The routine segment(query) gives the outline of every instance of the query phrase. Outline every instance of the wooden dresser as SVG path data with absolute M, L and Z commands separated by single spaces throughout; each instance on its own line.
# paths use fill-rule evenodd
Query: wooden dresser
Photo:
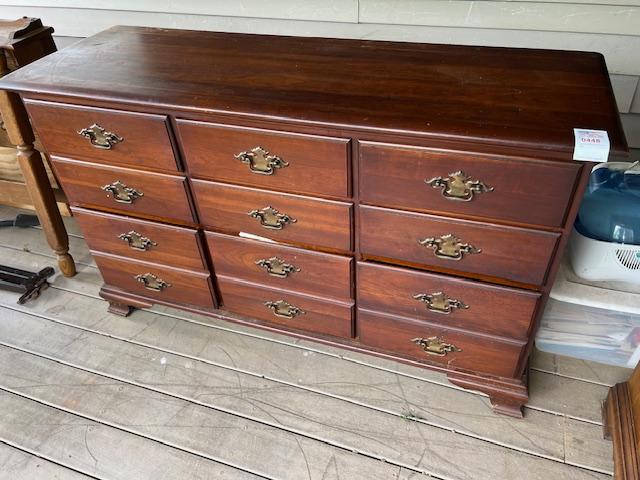
M 106 282 L 101 291 L 114 313 L 128 314 L 131 308 L 161 303 L 333 344 L 447 372 L 452 383 L 488 394 L 496 412 L 519 416 L 527 399 L 526 370 L 535 330 L 587 181 L 590 165 L 572 161 L 573 127 L 608 130 L 613 154 L 625 154 L 627 149 L 604 60 L 600 54 L 590 53 L 232 34 L 127 27 L 115 27 L 4 77 L 0 87 L 20 93 Z

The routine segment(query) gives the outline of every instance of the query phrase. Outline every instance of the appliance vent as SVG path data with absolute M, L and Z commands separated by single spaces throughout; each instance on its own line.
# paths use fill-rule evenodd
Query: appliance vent
M 625 267 L 631 270 L 640 270 L 640 247 L 635 249 L 616 249 L 616 256 L 619 262 Z

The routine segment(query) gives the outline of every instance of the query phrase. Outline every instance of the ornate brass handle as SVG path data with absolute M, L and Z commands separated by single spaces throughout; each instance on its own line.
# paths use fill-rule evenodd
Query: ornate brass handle
M 94 124 L 87 128 L 84 128 L 77 132 L 81 136 L 89 139 L 91 144 L 96 148 L 103 149 L 111 149 L 113 145 L 124 141 L 124 138 L 114 133 L 107 131 L 101 126 L 98 124 Z
M 284 278 L 288 277 L 289 273 L 299 272 L 300 268 L 288 263 L 285 263 L 284 260 L 274 256 L 268 259 L 259 259 L 254 263 L 260 267 L 265 268 L 268 274 L 274 276 Z
M 110 184 L 102 186 L 101 189 L 112 195 L 115 201 L 121 203 L 131 204 L 135 200 L 140 197 L 144 195 L 143 193 L 138 191 L 131 187 L 129 187 L 120 181 L 118 180 Z
M 449 314 L 455 309 L 467 309 L 470 307 L 460 300 L 450 298 L 446 293 L 440 292 L 435 292 L 430 294 L 419 294 L 413 295 L 413 298 L 424 303 L 427 309 L 436 313 Z
M 421 347 L 426 353 L 430 355 L 441 356 L 445 356 L 449 353 L 462 351 L 461 349 L 452 344 L 446 343 L 444 341 L 441 337 L 433 336 L 434 337 L 422 338 L 415 338 L 410 340 Z
M 235 158 L 248 165 L 251 172 L 264 175 L 271 175 L 275 173 L 275 170 L 289 166 L 289 163 L 285 161 L 277 155 L 270 155 L 268 151 L 258 145 L 250 151 L 245 151 L 233 156 Z
M 281 230 L 288 224 L 295 223 L 298 221 L 286 214 L 282 214 L 276 209 L 270 206 L 268 206 L 258 210 L 253 210 L 247 213 L 250 217 L 258 219 L 261 225 L 268 229 Z
M 134 230 L 132 230 L 127 233 L 123 233 L 118 236 L 118 238 L 128 243 L 129 247 L 136 250 L 140 250 L 145 251 L 149 250 L 153 246 L 157 246 L 157 243 L 153 241 L 148 238 L 143 236 Z
M 147 273 L 136 275 L 134 278 L 139 282 L 143 283 L 145 288 L 152 291 L 159 292 L 166 288 L 171 287 L 171 285 L 155 275 L 147 272 Z
M 300 308 L 289 303 L 284 300 L 279 300 L 277 301 L 268 301 L 263 304 L 268 308 L 271 309 L 274 315 L 280 317 L 291 319 L 295 318 L 296 316 L 305 314 L 305 312 Z
M 424 181 L 434 188 L 440 188 L 442 196 L 448 199 L 459 201 L 469 201 L 473 200 L 475 194 L 490 192 L 495 189 L 478 180 L 471 180 L 470 177 L 461 171 L 456 171 L 448 175 L 447 179 L 439 176 Z
M 462 259 L 465 254 L 477 254 L 482 252 L 482 250 L 470 244 L 463 242 L 453 234 L 447 234 L 439 237 L 429 237 L 422 240 L 418 240 L 418 243 L 434 250 L 434 254 L 439 258 L 458 261 Z

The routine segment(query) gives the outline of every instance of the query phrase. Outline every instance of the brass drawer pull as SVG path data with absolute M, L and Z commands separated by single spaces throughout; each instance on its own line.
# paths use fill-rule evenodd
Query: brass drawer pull
M 107 131 L 101 126 L 98 124 L 94 124 L 77 132 L 81 136 L 89 139 L 91 144 L 96 148 L 103 149 L 111 149 L 113 145 L 124 141 L 124 138 L 114 133 Z
M 245 151 L 233 156 L 235 158 L 248 165 L 251 172 L 264 175 L 273 175 L 277 169 L 283 168 L 289 166 L 289 163 L 285 161 L 277 155 L 270 155 L 268 151 L 258 145 L 250 151 Z
M 152 291 L 160 292 L 166 288 L 171 287 L 171 285 L 155 275 L 147 272 L 147 273 L 136 275 L 134 278 L 139 282 L 143 283 L 145 288 Z
M 467 309 L 470 307 L 460 300 L 450 298 L 446 293 L 440 292 L 436 292 L 429 294 L 419 294 L 413 295 L 413 298 L 424 303 L 425 303 L 427 309 L 436 313 L 449 314 L 455 309 Z
M 481 249 L 467 243 L 463 243 L 459 238 L 452 234 L 447 234 L 439 237 L 429 237 L 422 240 L 418 240 L 418 243 L 434 250 L 434 254 L 439 258 L 453 260 L 457 261 L 462 259 L 465 254 L 477 254 L 482 252 Z
M 284 260 L 274 256 L 268 259 L 260 259 L 255 262 L 256 265 L 265 269 L 269 275 L 284 278 L 288 277 L 289 273 L 299 272 L 300 268 L 288 263 L 285 263 Z
M 258 210 L 252 210 L 246 214 L 259 220 L 261 225 L 268 229 L 281 230 L 288 224 L 295 223 L 298 221 L 286 214 L 282 214 L 276 209 L 270 206 L 268 206 Z
M 140 197 L 144 196 L 143 193 L 138 191 L 131 187 L 126 186 L 125 184 L 118 180 L 110 184 L 102 186 L 101 189 L 110 194 L 111 194 L 116 202 L 130 204 L 135 200 Z
M 157 243 L 153 241 L 148 238 L 143 236 L 134 230 L 132 230 L 127 233 L 123 233 L 118 236 L 118 238 L 128 243 L 128 244 L 131 249 L 145 251 L 149 250 L 153 246 L 157 246 Z
M 452 344 L 446 343 L 444 341 L 441 337 L 433 336 L 435 337 L 421 338 L 415 338 L 410 340 L 421 347 L 426 353 L 430 355 L 441 356 L 445 356 L 449 353 L 462 351 L 461 349 Z
M 475 194 L 490 192 L 495 189 L 478 180 L 471 180 L 470 177 L 461 171 L 456 171 L 448 175 L 448 179 L 438 176 L 424 181 L 433 188 L 440 188 L 442 196 L 448 199 L 459 201 L 469 201 L 473 200 Z
M 274 315 L 283 318 L 292 319 L 299 315 L 305 314 L 305 312 L 300 308 L 289 303 L 284 300 L 280 300 L 276 301 L 268 301 L 263 304 L 268 308 L 271 309 Z

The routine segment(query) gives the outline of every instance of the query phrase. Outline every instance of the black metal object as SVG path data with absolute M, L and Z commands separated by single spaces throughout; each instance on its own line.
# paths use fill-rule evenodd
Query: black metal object
M 39 219 L 36 215 L 22 214 L 18 214 L 14 220 L 4 220 L 0 221 L 0 227 L 15 227 L 24 228 L 29 227 L 36 226 L 40 225 Z
M 54 274 L 54 269 L 51 267 L 47 267 L 36 273 L 10 267 L 6 266 L 0 265 L 0 289 L 23 293 L 19 298 L 17 303 L 22 304 L 31 299 L 37 298 L 42 290 L 46 289 L 49 285 L 46 279 Z

